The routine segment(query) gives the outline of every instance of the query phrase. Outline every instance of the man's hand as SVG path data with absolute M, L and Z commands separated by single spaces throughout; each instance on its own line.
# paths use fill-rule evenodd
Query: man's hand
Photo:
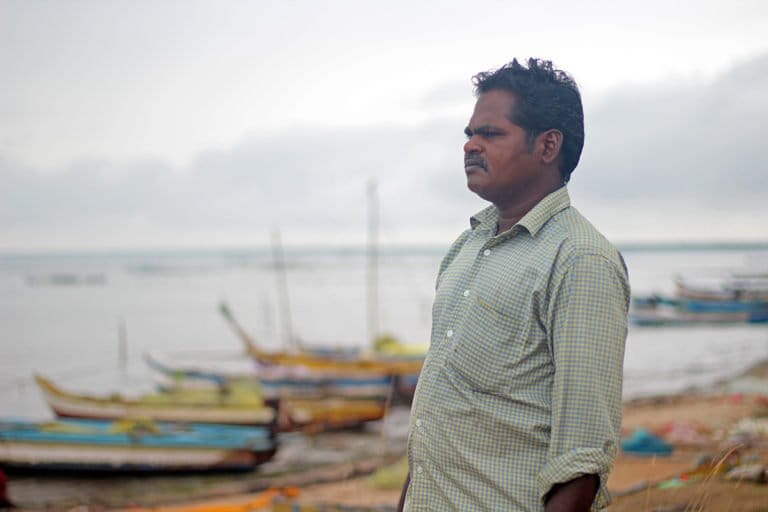
M 546 497 L 545 502 L 545 512 L 588 512 L 593 502 L 599 487 L 599 477 L 594 474 L 580 476 L 565 483 L 554 485 Z

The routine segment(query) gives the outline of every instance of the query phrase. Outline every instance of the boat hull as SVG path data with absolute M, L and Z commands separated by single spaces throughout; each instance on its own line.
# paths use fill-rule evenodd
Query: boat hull
M 68 418 L 87 418 L 113 420 L 128 418 L 147 418 L 157 421 L 201 423 L 261 426 L 272 426 L 277 418 L 275 408 L 262 404 L 229 405 L 213 402 L 189 403 L 143 403 L 139 401 L 116 397 L 102 398 L 65 392 L 43 377 L 35 376 L 46 401 L 57 416 Z
M 314 372 L 302 367 L 280 366 L 269 366 L 256 369 L 249 375 L 224 373 L 202 368 L 179 368 L 164 364 L 147 355 L 145 360 L 152 372 L 155 383 L 164 391 L 179 389 L 213 390 L 226 388 L 234 383 L 259 389 L 266 399 L 277 399 L 285 397 L 319 398 L 328 397 L 337 397 L 385 399 L 390 392 L 393 385 L 394 377 L 385 375 L 351 374 Z
M 276 444 L 272 432 L 263 428 L 187 425 L 152 423 L 152 429 L 147 429 L 147 424 L 139 422 L 132 429 L 122 430 L 119 423 L 93 420 L 62 420 L 57 422 L 42 423 L 11 421 L 0 421 L 0 464 L 7 467 L 43 470 L 69 470 L 109 472 L 157 472 L 250 470 L 273 457 L 276 450 Z

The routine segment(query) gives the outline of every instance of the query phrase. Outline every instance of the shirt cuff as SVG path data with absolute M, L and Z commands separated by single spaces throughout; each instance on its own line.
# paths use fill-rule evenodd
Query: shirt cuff
M 598 474 L 600 482 L 599 488 L 591 510 L 599 510 L 609 505 L 611 500 L 606 483 L 608 474 L 613 464 L 614 458 L 602 450 L 594 448 L 582 448 L 572 450 L 549 461 L 538 475 L 537 481 L 540 491 L 540 499 L 543 504 L 546 496 L 554 485 L 567 482 L 583 475 Z

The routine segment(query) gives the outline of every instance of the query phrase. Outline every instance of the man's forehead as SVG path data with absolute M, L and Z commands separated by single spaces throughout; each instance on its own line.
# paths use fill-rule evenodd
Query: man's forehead
M 516 99 L 515 95 L 509 91 L 501 90 L 492 90 L 479 95 L 475 104 L 473 112 L 469 122 L 469 126 L 491 125 L 495 125 L 506 122 L 510 123 L 509 116 L 513 110 Z

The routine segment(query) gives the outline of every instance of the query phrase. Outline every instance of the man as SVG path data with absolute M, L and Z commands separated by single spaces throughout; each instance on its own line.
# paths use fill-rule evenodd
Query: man
M 407 511 L 583 511 L 602 508 L 610 502 L 605 483 L 616 455 L 620 425 L 622 374 L 629 290 L 626 268 L 619 252 L 571 205 L 566 186 L 582 152 L 584 134 L 581 98 L 574 80 L 547 61 L 529 59 L 526 66 L 514 61 L 493 72 L 480 73 L 473 78 L 477 101 L 465 132 L 464 161 L 468 189 L 493 204 L 471 218 L 471 227 L 458 238 L 441 263 L 437 280 L 431 341 L 412 407 L 408 447 L 410 473 L 399 505 Z

